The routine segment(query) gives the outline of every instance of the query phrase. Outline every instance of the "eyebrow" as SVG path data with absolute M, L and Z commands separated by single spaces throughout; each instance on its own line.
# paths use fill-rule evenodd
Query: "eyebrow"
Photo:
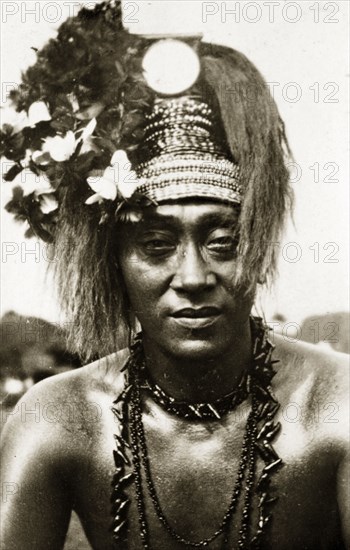
M 197 223 L 201 225 L 204 228 L 215 226 L 227 227 L 231 227 L 237 223 L 239 215 L 239 213 L 233 210 L 227 213 L 209 212 L 204 213 L 196 219 Z M 179 224 L 179 220 L 177 216 L 165 215 L 156 212 L 147 214 L 147 216 L 142 219 L 142 223 L 148 226 L 158 226 L 163 224 L 169 226 L 177 227 Z

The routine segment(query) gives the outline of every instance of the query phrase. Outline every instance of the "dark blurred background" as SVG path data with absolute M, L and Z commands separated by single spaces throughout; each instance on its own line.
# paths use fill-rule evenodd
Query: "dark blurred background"
M 11 311 L 3 315 L 0 321 L 1 338 L 0 343 L 0 388 L 1 402 L 9 406 L 13 406 L 21 395 L 30 387 L 44 378 L 81 366 L 79 357 L 68 352 L 66 348 L 64 330 L 60 327 L 42 319 L 34 317 L 24 317 Z
M 36 317 L 25 317 L 11 311 L 3 315 L 0 321 L 0 369 L 1 429 L 10 411 L 15 405 L 19 398 L 34 384 L 50 376 L 82 366 L 79 357 L 68 352 L 66 348 L 64 331 L 58 326 Z M 91 548 L 84 534 L 77 516 L 73 513 L 65 545 L 65 550 L 87 550 Z

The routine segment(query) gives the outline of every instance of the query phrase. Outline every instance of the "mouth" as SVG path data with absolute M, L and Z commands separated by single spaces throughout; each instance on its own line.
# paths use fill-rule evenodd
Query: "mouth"
M 184 308 L 175 312 L 170 315 L 174 319 L 176 323 L 185 328 L 194 329 L 205 328 L 215 324 L 221 314 L 220 309 L 215 307 L 209 307 L 194 308 Z

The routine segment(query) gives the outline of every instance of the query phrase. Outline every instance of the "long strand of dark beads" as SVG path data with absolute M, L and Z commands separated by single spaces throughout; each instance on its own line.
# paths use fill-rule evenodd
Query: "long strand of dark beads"
M 248 468 L 246 473 L 244 501 L 242 514 L 241 527 L 239 533 L 240 537 L 238 543 L 238 548 L 244 550 L 248 547 L 247 543 L 249 536 L 250 516 L 252 501 L 252 493 L 254 482 L 255 470 L 255 466 L 257 455 L 255 447 L 255 443 L 257 432 L 257 424 L 256 420 L 257 410 L 257 402 L 255 397 L 253 394 L 252 407 L 252 424 L 250 428 L 249 451 L 248 449 L 249 457 Z M 230 524 L 228 524 L 225 529 L 222 550 L 232 550 L 232 548 L 229 549 L 229 544 Z
M 245 550 L 247 547 L 249 536 L 250 519 L 252 502 L 252 493 L 254 484 L 255 466 L 257 455 L 255 444 L 257 433 L 257 422 L 256 418 L 257 412 L 257 400 L 253 392 L 252 401 L 252 423 L 250 427 L 251 433 L 249 451 L 249 460 L 247 474 L 246 478 L 245 493 L 242 515 L 242 519 L 240 531 L 240 537 L 238 543 L 238 549 Z
M 133 373 L 132 379 L 133 387 L 131 396 L 130 411 L 130 431 L 131 449 L 133 462 L 134 476 L 134 480 L 139 521 L 140 529 L 140 534 L 144 550 L 149 550 L 149 533 L 144 503 L 144 498 L 142 485 L 141 464 L 138 440 L 138 427 L 142 421 L 142 417 L 139 417 L 142 413 L 137 405 L 139 398 L 140 400 L 138 383 L 135 381 L 134 376 L 137 373 Z
M 254 414 L 252 410 L 249 416 L 247 422 L 246 432 L 244 438 L 241 457 L 236 481 L 230 504 L 226 513 L 220 526 L 213 535 L 198 542 L 191 541 L 178 534 L 170 525 L 161 507 L 153 482 L 151 474 L 145 435 L 142 423 L 142 419 L 140 414 L 141 409 L 140 395 L 138 391 L 137 402 L 135 405 L 139 410 L 137 416 L 141 421 L 137 429 L 137 433 L 139 440 L 142 461 L 146 478 L 146 482 L 150 496 L 158 518 L 164 526 L 168 533 L 177 541 L 187 546 L 198 548 L 207 546 L 220 535 L 223 533 L 226 527 L 235 511 L 241 492 L 245 471 L 249 462 L 249 451 L 254 445 L 250 440 L 254 431 L 252 427 L 254 420 Z
M 221 550 L 231 550 L 228 545 L 229 545 L 230 530 L 231 526 L 230 522 L 228 522 L 223 532 L 223 539 L 222 546 Z

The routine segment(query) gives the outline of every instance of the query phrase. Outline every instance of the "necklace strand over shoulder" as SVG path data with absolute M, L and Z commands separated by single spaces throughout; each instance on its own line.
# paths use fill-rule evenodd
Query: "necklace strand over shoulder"
M 118 430 L 115 435 L 116 447 L 114 454 L 116 470 L 113 480 L 112 506 L 114 539 L 119 544 L 127 544 L 128 514 L 129 499 L 125 491 L 129 484 L 134 483 L 139 521 L 140 535 L 144 549 L 150 549 L 150 535 L 145 506 L 145 490 L 148 492 L 157 517 L 170 537 L 185 546 L 195 548 L 207 547 L 221 535 L 223 547 L 228 547 L 231 521 L 237 509 L 240 499 L 243 499 L 238 548 L 260 548 L 267 535 L 267 528 L 271 521 L 270 506 L 278 499 L 269 495 L 271 474 L 283 463 L 271 445 L 280 428 L 280 424 L 273 421 L 279 405 L 272 393 L 270 384 L 274 375 L 272 355 L 274 347 L 268 339 L 266 330 L 260 318 L 252 318 L 253 358 L 251 366 L 242 378 L 236 390 L 213 403 L 190 404 L 176 401 L 147 379 L 141 337 L 137 338 L 131 349 L 131 353 L 125 368 L 125 386 L 123 391 L 114 402 L 112 409 L 117 419 Z M 147 391 L 154 400 L 167 411 L 190 420 L 217 420 L 234 408 L 245 399 L 249 397 L 252 404 L 246 425 L 237 476 L 232 491 L 230 503 L 219 526 L 212 535 L 197 541 L 190 540 L 175 530 L 169 522 L 161 503 L 153 481 L 145 431 L 143 426 L 141 393 Z M 259 509 L 258 523 L 253 539 L 250 532 L 251 514 L 254 494 L 256 495 Z M 255 479 L 256 461 L 259 454 L 265 464 L 259 479 Z M 133 470 L 126 474 L 126 466 Z M 144 482 L 142 478 L 142 469 L 145 475 Z

